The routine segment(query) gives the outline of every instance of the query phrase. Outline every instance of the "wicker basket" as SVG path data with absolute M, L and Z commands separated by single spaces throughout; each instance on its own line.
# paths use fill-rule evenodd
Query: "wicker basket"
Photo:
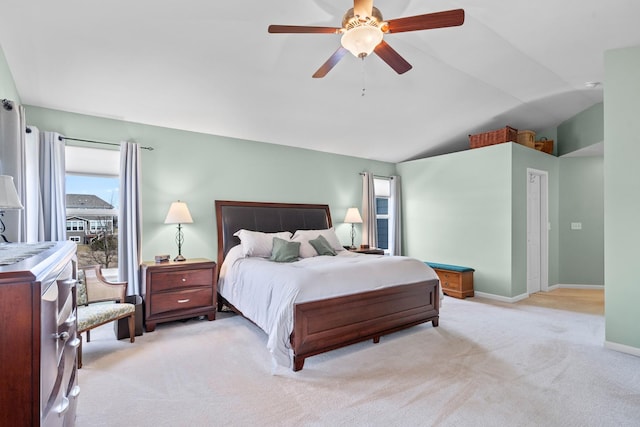
M 552 140 L 548 140 L 548 139 L 544 137 L 540 139 L 542 140 L 535 141 L 535 148 L 536 150 L 544 152 L 548 154 L 553 154 L 553 149 L 554 141 Z
M 520 130 L 522 131 L 518 131 L 517 138 L 517 143 L 526 146 L 532 149 L 536 148 L 535 147 L 535 132 L 530 130 Z
M 518 133 L 517 129 L 507 126 L 500 129 L 473 135 L 469 135 L 470 144 L 470 148 L 476 148 L 508 142 L 517 142 Z

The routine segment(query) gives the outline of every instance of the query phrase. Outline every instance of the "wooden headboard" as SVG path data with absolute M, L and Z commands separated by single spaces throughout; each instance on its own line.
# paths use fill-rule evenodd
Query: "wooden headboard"
M 232 234 L 242 229 L 265 232 L 272 232 L 289 231 L 293 234 L 296 230 L 311 229 L 326 229 L 332 227 L 329 205 L 317 204 L 270 203 L 260 202 L 232 201 L 215 201 L 215 205 L 218 241 L 218 270 L 221 266 L 224 258 L 230 249 L 240 243 L 239 239 Z

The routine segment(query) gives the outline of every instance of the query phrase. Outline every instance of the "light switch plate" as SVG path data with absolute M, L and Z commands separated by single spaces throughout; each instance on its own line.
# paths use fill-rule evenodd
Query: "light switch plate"
M 571 229 L 574 230 L 581 230 L 582 228 L 582 223 L 580 222 L 572 222 L 571 225 Z

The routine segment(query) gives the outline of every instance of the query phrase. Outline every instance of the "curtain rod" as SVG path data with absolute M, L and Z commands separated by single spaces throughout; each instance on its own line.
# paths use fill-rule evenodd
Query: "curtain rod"
M 375 178 L 388 179 L 393 179 L 393 176 L 382 176 L 373 174 L 374 179 Z M 360 172 L 359 175 L 364 176 L 365 173 L 364 172 Z
M 60 136 L 58 137 L 60 141 L 64 140 L 68 140 L 85 142 L 99 144 L 115 146 L 120 146 L 120 144 L 116 143 L 106 142 L 83 139 L 68 137 Z M 152 147 L 140 147 L 140 148 L 152 151 L 155 149 Z

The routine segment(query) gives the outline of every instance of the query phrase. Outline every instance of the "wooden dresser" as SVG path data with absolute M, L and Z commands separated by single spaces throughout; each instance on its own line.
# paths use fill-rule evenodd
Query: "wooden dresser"
M 216 263 L 207 259 L 197 258 L 178 262 L 172 261 L 158 263 L 152 262 L 144 262 L 142 266 L 143 284 L 142 288 L 144 293 L 145 305 L 145 327 L 147 332 L 153 331 L 158 323 L 206 315 L 210 321 L 215 319 L 217 290 L 216 285 Z
M 31 244 L 0 244 L 0 323 L 2 327 L 0 340 L 0 426 L 71 426 L 75 424 L 77 399 L 80 391 L 77 380 L 77 349 L 80 342 L 77 332 L 75 299 L 76 257 L 76 243 L 68 242 L 43 242 Z

